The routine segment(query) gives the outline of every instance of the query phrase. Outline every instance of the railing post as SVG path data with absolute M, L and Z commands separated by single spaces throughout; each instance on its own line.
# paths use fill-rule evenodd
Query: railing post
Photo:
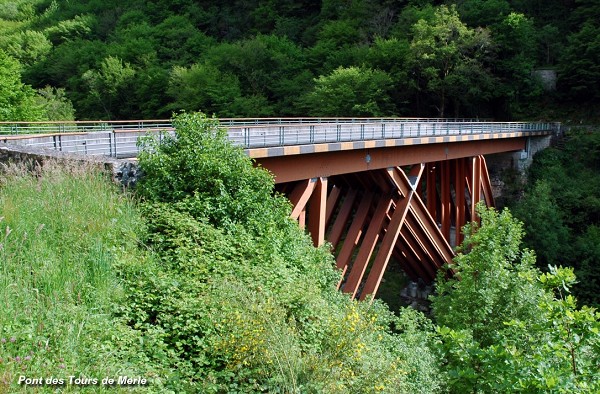
M 283 146 L 284 144 L 284 126 L 279 126 L 279 142 L 280 146 Z
M 314 125 L 310 125 L 309 128 L 309 137 L 310 143 L 314 143 L 315 139 L 315 127 Z
M 341 124 L 338 123 L 336 126 L 336 142 L 340 142 L 341 140 Z

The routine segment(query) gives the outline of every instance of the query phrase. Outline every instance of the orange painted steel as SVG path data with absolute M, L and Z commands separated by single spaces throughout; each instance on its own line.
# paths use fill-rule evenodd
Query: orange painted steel
M 471 197 L 471 221 L 476 220 L 477 216 L 476 208 L 478 203 L 481 199 L 481 166 L 482 156 L 478 156 L 471 159 L 471 168 L 472 172 L 471 177 L 472 181 L 471 182 L 472 186 Z
M 495 206 L 490 178 L 485 158 L 481 155 L 481 178 L 483 190 L 485 201 L 487 206 Z
M 327 187 L 327 178 L 318 178 L 316 181 L 316 185 L 310 199 L 308 229 L 315 246 L 320 246 L 324 243 L 325 239 L 326 215 Z
M 346 272 L 354 249 L 358 243 L 358 239 L 365 222 L 374 197 L 373 192 L 367 192 L 362 198 L 358 208 L 355 214 L 339 254 L 338 255 L 336 261 L 337 268 L 342 270 L 342 277 Z
M 307 203 L 316 185 L 315 179 L 306 179 L 299 183 L 294 189 L 289 197 L 290 201 L 294 207 L 292 211 L 291 216 L 293 219 L 297 219 L 304 210 Z
M 456 159 L 455 162 L 455 208 L 455 245 L 459 245 L 462 241 L 463 236 L 460 230 L 466 223 L 465 210 L 465 205 L 466 201 L 465 196 L 465 183 L 466 183 L 464 167 L 464 159 Z
M 376 245 L 388 211 L 392 203 L 392 199 L 389 195 L 381 198 L 368 226 L 368 228 L 363 240 L 360 245 L 360 249 L 352 266 L 347 279 L 342 288 L 342 292 L 349 293 L 354 297 L 362 280 L 368 264 Z
M 276 183 L 282 183 L 302 180 L 319 177 L 330 177 L 335 175 L 355 173 L 385 168 L 435 162 L 481 155 L 523 150 L 526 145 L 526 137 L 517 138 L 449 143 L 415 145 L 394 147 L 387 147 L 297 155 L 291 158 L 286 156 L 268 157 L 256 159 L 256 162 L 274 174 Z
M 441 175 L 442 175 L 440 191 L 441 195 L 441 227 L 442 233 L 447 240 L 450 238 L 450 233 L 451 225 L 450 221 L 451 217 L 451 203 L 450 180 L 450 167 L 448 161 L 440 162 L 441 170 Z
M 328 238 L 332 245 L 332 249 L 336 249 L 339 242 L 340 242 L 343 232 L 346 227 L 348 220 L 352 211 L 357 194 L 357 190 L 351 188 L 345 196 Z
M 326 215 L 325 222 L 326 220 L 325 226 L 327 227 L 329 224 L 331 220 L 332 216 L 334 212 L 334 208 L 336 205 L 337 201 L 339 198 L 341 193 L 341 189 L 335 185 L 333 185 L 332 189 L 328 197 L 327 196 L 326 209 Z
M 397 205 L 382 241 L 364 286 L 359 299 L 363 300 L 370 295 L 372 299 L 377 291 L 386 268 L 392 253 L 393 248 L 396 244 L 399 234 L 409 209 L 410 202 L 414 193 L 412 190 L 408 195 L 404 197 Z
M 408 165 L 383 167 L 354 173 L 346 172 L 325 177 L 312 177 L 281 186 L 278 190 L 287 191 L 294 206 L 292 214 L 303 225 L 305 220 L 314 243 L 318 246 L 329 240 L 336 255 L 336 266 L 341 271 L 338 286 L 342 291 L 362 300 L 371 300 L 375 297 L 387 267 L 394 260 L 413 280 L 422 279 L 429 283 L 434 280 L 439 270 L 446 264 L 450 266 L 455 255 L 450 244 L 458 244 L 462 241 L 461 227 L 476 216 L 474 209 L 477 202 L 483 199 L 488 205 L 493 203 L 492 191 L 484 155 L 477 155 L 427 162 L 419 162 Z M 504 148 L 517 146 L 507 142 Z M 478 148 L 489 149 L 479 143 Z M 353 169 L 352 165 L 348 165 L 347 172 Z M 451 237 L 452 226 L 456 233 Z

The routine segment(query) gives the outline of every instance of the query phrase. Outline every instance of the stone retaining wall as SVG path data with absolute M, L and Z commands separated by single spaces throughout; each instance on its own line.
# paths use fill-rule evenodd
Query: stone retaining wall
M 125 160 L 106 157 L 98 157 L 73 154 L 52 150 L 5 144 L 0 143 L 0 163 L 10 163 L 23 164 L 32 167 L 36 165 L 40 165 L 48 161 L 55 161 L 64 163 L 68 165 L 96 165 L 108 174 L 113 181 L 125 187 L 133 187 L 141 175 L 137 163 L 137 159 L 129 159 Z

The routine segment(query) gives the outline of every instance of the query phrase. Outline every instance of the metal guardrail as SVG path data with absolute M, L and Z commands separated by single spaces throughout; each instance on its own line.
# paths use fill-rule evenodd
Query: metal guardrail
M 560 123 L 500 122 L 482 122 L 472 119 L 406 118 L 250 118 L 243 119 L 219 119 L 222 127 L 227 129 L 229 138 L 233 144 L 247 148 L 257 148 L 339 142 L 429 137 L 436 136 L 463 135 L 515 132 L 538 132 L 542 134 L 557 133 L 560 128 Z M 0 142 L 53 149 L 65 152 L 116 157 L 132 157 L 139 153 L 137 138 L 148 133 L 156 134 L 160 140 L 166 134 L 172 134 L 174 130 L 172 123 L 167 120 L 139 120 L 129 121 L 107 122 L 103 121 L 58 123 L 54 122 L 24 123 L 14 123 L 0 122 Z

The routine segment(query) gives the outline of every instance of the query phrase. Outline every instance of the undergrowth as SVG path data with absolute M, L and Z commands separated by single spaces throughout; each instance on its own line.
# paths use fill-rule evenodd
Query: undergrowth
M 118 387 L 102 386 L 102 378 L 117 378 L 121 375 L 141 376 L 148 380 L 148 385 L 160 390 L 159 372 L 140 350 L 142 337 L 113 315 L 114 304 L 123 298 L 123 291 L 114 269 L 117 261 L 144 259 L 138 247 L 136 232 L 140 225 L 140 218 L 131 199 L 120 193 L 94 168 L 79 164 L 66 167 L 53 163 L 28 171 L 25 167 L 5 166 L 0 181 L 0 393 L 61 391 L 66 392 L 88 390 L 114 392 Z M 76 385 L 70 377 L 96 379 L 98 384 Z M 42 379 L 41 384 L 25 386 L 23 378 Z M 47 378 L 63 379 L 62 385 L 58 380 L 45 382 Z M 137 390 L 148 391 L 140 385 Z

